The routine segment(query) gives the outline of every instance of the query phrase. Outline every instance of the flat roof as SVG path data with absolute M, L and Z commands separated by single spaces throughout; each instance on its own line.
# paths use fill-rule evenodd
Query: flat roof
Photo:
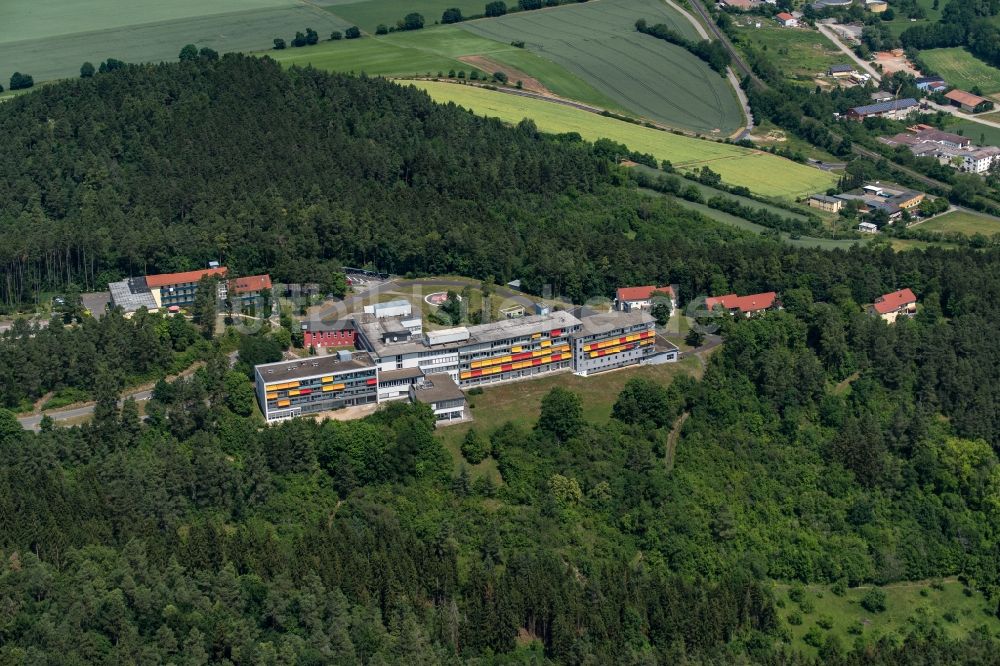
M 126 312 L 133 312 L 145 306 L 150 312 L 159 308 L 144 278 L 138 277 L 108 284 L 111 300 L 114 306 L 120 307 Z
M 580 320 L 568 312 L 559 310 L 542 315 L 535 315 L 514 319 L 510 319 L 468 327 L 470 338 L 465 344 L 471 344 L 489 342 L 503 339 L 529 336 L 535 333 L 577 326 L 581 324 Z
M 584 317 L 580 320 L 582 325 L 582 333 L 586 335 L 602 334 L 616 329 L 654 322 L 654 318 L 648 313 L 642 310 L 629 312 L 614 311 L 594 314 Z
M 300 359 L 263 364 L 255 366 L 255 373 L 264 379 L 265 383 L 271 383 L 337 373 L 354 370 L 359 370 L 375 367 L 374 362 L 366 352 L 354 352 L 350 361 L 341 361 L 338 354 L 334 354 L 323 356 L 311 356 Z
M 427 375 L 423 384 L 414 386 L 414 396 L 417 401 L 428 404 L 452 400 L 465 400 L 465 395 L 452 378 L 446 373 Z
M 394 381 L 417 378 L 425 375 L 424 372 L 418 367 L 413 367 L 411 368 L 405 368 L 394 370 L 385 370 L 379 372 L 380 381 Z
M 900 110 L 910 108 L 918 105 L 917 101 L 912 98 L 907 98 L 903 99 L 887 101 L 874 104 L 855 107 L 849 110 L 861 115 L 878 113 L 882 113 L 894 110 Z
M 833 204 L 838 203 L 839 200 L 836 198 L 831 196 L 818 194 L 810 195 L 810 199 Z

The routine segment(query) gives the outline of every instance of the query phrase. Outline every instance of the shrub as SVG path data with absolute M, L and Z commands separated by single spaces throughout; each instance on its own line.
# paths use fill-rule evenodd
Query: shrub
M 501 0 L 496 0 L 485 5 L 485 17 L 496 17 L 501 16 L 507 13 L 507 8 L 506 3 Z
M 341 32 L 339 31 L 332 31 L 330 36 L 330 40 L 332 41 L 336 41 L 341 40 L 343 36 Z
M 832 629 L 833 625 L 832 618 L 826 615 L 822 615 L 817 619 L 816 624 L 823 629 L 828 630 Z
M 798 626 L 802 624 L 803 621 L 802 616 L 798 611 L 793 611 L 788 617 L 788 623 L 794 626 Z
M 799 602 L 799 605 L 803 613 L 810 614 L 814 612 L 815 608 L 813 601 L 808 599 L 804 599 Z
M 424 28 L 424 19 L 422 15 L 413 11 L 405 16 L 399 25 L 400 30 L 416 30 Z
M 475 465 L 483 461 L 491 452 L 491 443 L 487 438 L 481 435 L 473 428 L 468 431 L 461 445 L 461 452 L 468 462 Z
M 804 587 L 799 583 L 794 583 L 790 588 L 788 592 L 788 596 L 792 601 L 797 602 L 801 602 L 804 598 Z
M 388 27 L 384 24 L 379 24 L 376 28 L 375 35 L 384 35 L 388 34 Z
M 10 79 L 10 90 L 28 89 L 34 85 L 33 79 L 34 78 L 27 74 L 23 74 L 19 72 L 15 72 Z
M 841 597 L 845 595 L 847 590 L 847 585 L 845 579 L 839 579 L 831 586 L 831 591 L 836 595 Z
M 819 627 L 813 626 L 806 633 L 803 637 L 805 643 L 813 647 L 819 648 L 823 643 L 824 636 L 822 631 Z
M 861 601 L 862 607 L 873 613 L 880 613 L 886 611 L 886 596 L 884 591 L 879 588 L 873 587 L 867 591 Z
M 493 79 L 501 83 L 507 83 L 508 79 L 506 73 L 502 72 L 493 72 Z
M 275 38 L 273 41 L 273 46 L 275 50 L 282 50 L 286 48 L 286 41 L 281 38 Z
M 352 26 L 345 31 L 345 39 L 353 39 L 360 38 L 361 34 L 360 29 L 356 26 Z
M 89 61 L 83 63 L 80 70 L 80 78 L 89 78 L 93 76 L 95 72 L 95 68 L 93 64 Z
M 443 11 L 441 22 L 443 24 L 450 24 L 460 22 L 464 19 L 463 18 L 460 8 L 450 8 Z
M 864 625 L 860 620 L 856 620 L 848 626 L 847 630 L 849 634 L 856 635 L 861 635 L 864 630 Z
M 517 48 L 525 48 L 525 42 L 522 40 L 515 40 L 511 42 L 511 45 Z

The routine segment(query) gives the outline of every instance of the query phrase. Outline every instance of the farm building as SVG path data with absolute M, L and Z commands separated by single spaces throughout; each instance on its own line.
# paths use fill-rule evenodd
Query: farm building
M 906 99 L 896 100 L 851 108 L 847 113 L 847 117 L 852 120 L 861 121 L 868 117 L 886 117 L 892 119 L 903 119 L 908 117 L 919 110 L 919 106 L 916 100 L 912 98 L 904 98 Z
M 844 201 L 835 197 L 823 195 L 812 195 L 808 201 L 808 206 L 828 212 L 836 213 L 843 209 Z
M 920 90 L 932 92 L 942 91 L 946 89 L 947 85 L 944 80 L 939 77 L 933 76 L 926 77 L 918 77 L 915 81 L 916 85 Z
M 895 97 L 893 94 L 886 91 L 876 91 L 870 94 L 870 98 L 875 102 L 886 102 L 891 100 Z
M 775 292 L 767 292 L 763 293 L 741 296 L 730 294 L 718 297 L 708 297 L 705 304 L 710 311 L 721 308 L 731 314 L 740 314 L 746 317 L 763 312 L 773 308 L 780 308 Z
M 960 107 L 963 111 L 970 112 L 975 112 L 977 108 L 989 102 L 987 99 L 961 90 L 955 89 L 948 92 L 944 95 L 950 102 L 954 106 Z
M 870 310 L 874 314 L 876 314 L 889 323 L 894 323 L 900 315 L 910 317 L 916 313 L 917 298 L 909 287 L 876 298 Z
M 785 12 L 782 12 L 777 14 L 775 18 L 781 26 L 786 27 L 796 27 L 798 23 L 797 19 L 789 13 Z
M 661 286 L 647 285 L 649 286 L 629 287 L 619 288 L 616 292 L 615 305 L 616 309 L 625 312 L 652 308 L 655 294 L 661 294 L 670 299 L 671 310 L 676 309 L 676 296 L 672 286 Z
M 837 78 L 846 78 L 852 76 L 854 73 L 854 67 L 849 64 L 839 64 L 835 65 L 831 65 L 828 70 L 828 75 Z
M 858 231 L 863 233 L 867 233 L 874 234 L 878 233 L 878 228 L 875 224 L 868 222 L 860 222 L 858 226 Z

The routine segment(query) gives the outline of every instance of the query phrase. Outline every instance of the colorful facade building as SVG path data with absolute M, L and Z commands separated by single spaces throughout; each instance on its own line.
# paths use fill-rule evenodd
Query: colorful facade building
M 644 362 L 657 354 L 655 324 L 654 318 L 642 309 L 623 314 L 599 314 L 581 318 L 581 327 L 572 337 L 574 372 L 584 376 Z M 678 349 L 667 352 L 673 357 L 665 360 L 677 360 Z
M 267 421 L 279 420 L 352 406 L 378 403 L 378 373 L 376 365 L 367 353 L 347 351 L 325 356 L 313 356 L 303 359 L 264 364 L 255 366 L 256 391 L 259 405 Z

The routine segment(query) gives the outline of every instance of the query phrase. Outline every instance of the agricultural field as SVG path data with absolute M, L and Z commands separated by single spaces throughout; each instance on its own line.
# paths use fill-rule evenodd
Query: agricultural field
M 603 0 L 462 23 L 461 28 L 505 44 L 515 40 L 524 41 L 527 49 L 567 69 L 634 114 L 672 126 L 725 138 L 743 125 L 745 119 L 737 99 L 727 80 L 682 48 L 635 31 L 634 22 L 642 17 L 650 23 L 664 23 L 691 39 L 699 38 L 694 28 L 681 14 L 658 0 Z
M 681 171 L 708 166 L 730 184 L 743 185 L 760 194 L 791 199 L 824 190 L 837 183 L 834 175 L 769 154 L 741 147 L 678 135 L 617 120 L 564 105 L 537 99 L 525 98 L 471 86 L 443 82 L 419 81 L 412 84 L 426 91 L 438 102 L 453 102 L 476 113 L 515 123 L 526 117 L 531 118 L 542 131 L 553 133 L 577 132 L 585 139 L 592 141 L 603 137 L 627 145 L 630 149 L 654 155 L 658 159 L 668 159 Z
M 522 79 L 538 81 L 540 92 L 548 92 L 605 108 L 625 112 L 615 102 L 567 70 L 526 50 L 483 38 L 451 25 L 353 40 L 326 41 L 314 46 L 265 52 L 284 65 L 309 65 L 330 71 L 354 72 L 387 77 L 447 74 L 450 70 L 470 72 L 474 69 L 490 73 L 502 69 L 511 74 L 511 82 Z
M 962 47 L 933 49 L 921 51 L 920 56 L 927 65 L 950 84 L 965 90 L 970 90 L 977 85 L 985 95 L 1000 92 L 1000 69 L 991 66 L 978 59 L 963 48 Z
M 971 121 L 953 118 L 954 122 L 949 122 L 946 128 L 948 132 L 953 132 L 970 138 L 973 143 L 984 145 L 993 145 L 1000 146 L 1000 128 L 990 126 Z
M 6 82 L 15 70 L 31 74 L 36 82 L 78 76 L 80 66 L 85 60 L 96 64 L 110 57 L 132 62 L 175 60 L 182 46 L 189 42 L 221 51 L 251 51 L 269 47 L 275 37 L 291 38 L 309 26 L 325 37 L 333 30 L 342 30 L 349 24 L 316 6 L 296 0 L 141 0 L 124 3 L 113 0 L 77 0 L 73 2 L 39 2 L 35 0 L 5 0 L 0 8 L 0 80 Z
M 318 4 L 328 11 L 372 34 L 380 23 L 391 27 L 408 13 L 415 12 L 421 14 L 425 20 L 425 26 L 430 26 L 441 19 L 444 10 L 455 7 L 459 8 L 464 16 L 481 15 L 484 11 L 486 0 L 384 0 L 319 0 Z
M 779 605 L 778 614 L 790 629 L 793 650 L 816 657 L 818 651 L 813 643 L 823 644 L 828 636 L 837 636 L 844 647 L 851 646 L 857 638 L 868 644 L 875 643 L 882 637 L 894 636 L 901 639 L 917 627 L 936 627 L 951 638 L 962 638 L 981 626 L 994 636 L 1000 629 L 1000 623 L 995 614 L 995 603 L 988 603 L 981 593 L 965 589 L 957 580 L 948 579 L 935 583 L 928 581 L 907 582 L 887 585 L 880 588 L 885 593 L 885 611 L 879 612 L 868 611 L 860 604 L 870 587 L 848 588 L 842 596 L 835 594 L 830 586 L 811 585 L 800 588 L 801 594 L 791 593 L 800 599 L 796 601 L 789 596 L 793 588 L 785 584 L 775 584 L 775 598 Z
M 824 36 L 819 31 L 800 29 L 793 30 L 776 26 L 770 20 L 755 16 L 743 16 L 738 19 L 739 44 L 756 47 L 767 52 L 786 77 L 794 79 L 810 81 L 819 74 L 825 74 L 831 65 L 849 63 L 849 59 Z M 759 21 L 764 24 L 759 29 L 753 26 Z
M 956 232 L 971 236 L 978 233 L 989 236 L 1000 233 L 1000 218 L 989 216 L 967 211 L 960 211 L 956 210 L 918 224 L 914 228 L 924 231 L 930 231 L 943 233 Z

